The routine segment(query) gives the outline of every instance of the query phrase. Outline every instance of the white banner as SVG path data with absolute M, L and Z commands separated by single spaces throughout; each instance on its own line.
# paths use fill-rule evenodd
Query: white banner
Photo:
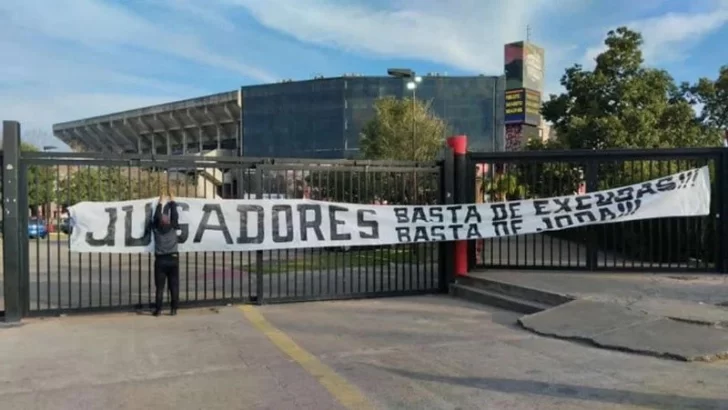
M 214 200 L 187 198 L 176 198 L 180 213 L 179 252 L 220 251 L 250 251 L 275 249 L 378 245 L 436 241 L 465 240 L 527 234 L 590 225 L 656 218 L 701 216 L 710 214 L 710 180 L 708 167 L 703 167 L 642 183 L 588 194 L 529 200 L 474 204 L 406 206 L 392 205 L 370 205 L 286 199 L 244 200 Z M 156 198 L 117 202 L 81 202 L 69 208 L 74 227 L 70 240 L 70 251 L 101 253 L 136 253 L 153 252 L 152 236 L 147 228 L 157 202 Z

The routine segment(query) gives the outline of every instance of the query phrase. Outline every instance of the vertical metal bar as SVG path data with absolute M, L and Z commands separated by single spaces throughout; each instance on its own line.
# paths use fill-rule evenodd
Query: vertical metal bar
M 75 176 L 75 172 L 79 172 L 81 168 L 76 166 L 73 172 L 71 166 L 66 166 L 66 193 L 65 204 L 62 205 L 66 208 L 71 204 L 71 192 L 72 186 L 71 182 L 73 177 Z M 77 258 L 78 264 L 78 275 L 79 279 L 78 290 L 78 307 L 80 308 L 84 306 L 83 299 L 84 288 L 83 275 L 83 259 L 81 253 L 79 253 Z M 68 215 L 69 220 L 68 221 L 69 230 L 68 235 L 69 235 L 67 247 L 67 256 L 70 263 L 72 259 L 70 248 L 70 236 L 72 233 L 72 222 L 70 219 L 70 215 Z
M 312 280 L 313 272 L 308 272 L 306 263 L 307 259 L 307 255 L 310 251 L 310 249 L 304 248 L 301 251 L 301 263 L 302 277 L 301 296 L 305 299 L 308 295 L 308 282 Z M 308 167 L 305 170 L 301 170 L 301 176 L 300 174 L 301 182 L 301 198 L 305 198 L 306 194 L 307 184 L 307 180 L 306 182 L 307 175 L 310 175 Z M 297 180 L 297 176 L 294 171 L 294 180 L 296 184 L 298 184 Z M 294 193 L 297 193 L 296 190 L 297 185 L 294 184 Z M 298 252 L 296 250 L 296 257 L 298 256 Z M 297 194 L 295 197 L 298 198 Z
M 392 278 L 391 265 L 391 261 L 388 265 L 387 280 L 387 289 L 389 292 L 398 290 L 398 282 L 400 266 L 400 256 L 402 245 L 395 245 L 391 248 L 394 250 L 394 278 Z M 392 182 L 389 186 L 387 198 L 396 198 L 404 196 L 402 195 L 397 195 L 397 190 L 399 189 L 398 178 L 400 174 L 395 172 L 391 174 L 392 178 Z M 394 286 L 392 283 L 392 279 L 394 279 Z
M 439 290 L 444 293 L 449 291 L 450 286 L 455 277 L 453 267 L 454 243 L 450 241 L 439 242 L 438 272 L 439 270 L 438 284 Z M 446 149 L 443 160 L 440 166 L 440 204 L 450 205 L 454 203 L 454 187 L 455 183 L 454 168 L 454 157 L 451 149 Z M 470 165 L 471 169 L 475 165 L 471 163 Z
M 36 201 L 39 193 L 47 187 L 42 187 L 45 183 L 40 183 L 38 175 L 46 170 L 41 166 L 34 166 L 36 172 L 32 173 L 33 177 L 33 180 L 28 180 L 27 188 L 29 193 L 32 186 L 36 187 L 35 191 Z M 36 247 L 35 254 L 36 254 L 35 273 L 35 278 L 37 282 L 36 288 L 38 291 L 36 295 L 38 299 L 40 295 L 40 286 L 41 278 L 39 257 L 40 259 L 40 252 L 38 246 L 39 244 L 36 237 L 35 243 Z M 50 276 L 51 269 L 50 266 L 50 258 L 48 254 L 50 250 L 50 246 L 46 246 L 47 259 L 46 276 Z M 60 264 L 58 264 L 57 268 L 60 273 Z M 41 221 L 38 218 L 38 223 Z M 34 203 L 34 208 L 36 207 Z
M 190 302 L 190 268 L 189 253 L 184 253 L 185 265 L 185 301 Z M 184 196 L 189 198 L 189 189 L 191 181 L 189 174 L 188 169 L 185 169 L 184 190 L 185 192 Z M 196 171 L 193 167 L 192 179 L 196 175 Z M 187 146 L 186 139 L 184 149 L 186 153 Z M 187 134 L 185 130 L 185 138 Z M 192 235 L 191 231 L 188 235 Z
M 650 256 L 653 261 L 657 259 L 657 267 L 660 268 L 662 264 L 662 252 L 660 248 L 660 239 L 663 238 L 663 219 L 654 219 L 649 222 L 654 227 L 656 224 L 657 237 L 657 241 L 655 241 L 655 236 L 652 231 L 650 228 L 649 240 L 648 238 Z M 672 172 L 670 160 L 659 161 L 660 174 L 662 175 L 666 169 L 668 174 Z M 654 261 L 651 267 L 655 267 Z
M 541 163 L 538 164 L 530 163 L 529 164 L 527 175 L 523 177 L 527 187 L 533 187 L 529 190 L 533 191 L 537 185 L 537 176 L 541 176 L 538 170 L 537 165 L 543 168 L 544 165 Z M 537 266 L 537 257 L 538 251 L 537 246 L 538 238 L 542 235 L 536 234 L 531 234 L 530 237 L 531 237 L 532 249 L 531 248 L 532 255 L 531 262 L 530 266 L 535 267 Z M 534 199 L 539 197 L 537 190 L 536 192 L 527 192 L 528 196 Z M 542 251 L 539 258 L 543 259 L 543 253 Z
M 598 253 L 597 234 L 595 226 L 590 226 L 586 228 L 586 233 L 587 237 L 586 246 L 587 259 L 586 268 L 591 271 L 596 270 L 598 263 Z M 588 159 L 586 163 L 586 170 L 585 174 L 586 184 L 586 192 L 591 193 L 598 190 L 598 164 L 595 159 Z M 567 245 L 571 248 L 571 242 Z
M 47 195 L 44 199 L 43 208 L 50 207 L 52 202 L 57 202 L 58 198 L 55 194 L 57 191 L 59 176 L 59 164 L 54 167 L 56 172 L 54 173 L 46 168 L 45 167 L 44 176 L 44 193 Z M 45 243 L 46 257 L 46 270 L 47 272 L 51 270 L 51 246 L 53 242 L 51 239 L 51 234 L 49 230 L 48 235 L 48 239 Z M 43 215 L 48 230 L 53 222 L 49 219 L 53 216 L 53 210 L 50 210 L 50 215 Z M 69 279 L 68 288 L 68 297 L 69 295 L 68 307 L 72 308 L 71 289 L 71 282 Z M 55 228 L 56 236 L 57 249 L 60 250 L 59 241 L 60 230 Z M 49 178 L 50 174 L 54 174 L 55 180 L 52 189 L 48 184 L 51 182 Z M 57 252 L 57 259 L 60 260 L 60 252 Z M 69 277 L 70 275 L 71 267 L 69 262 Z M 49 194 L 48 190 L 52 190 L 53 194 Z M 56 228 L 58 228 L 58 224 L 55 224 Z M 47 171 L 49 175 L 45 175 Z M 60 263 L 58 263 L 59 267 L 60 270 Z
M 197 301 L 199 300 L 199 284 L 200 280 L 199 267 L 199 252 L 195 251 L 194 254 L 194 300 Z M 205 179 L 204 178 L 201 173 L 197 164 L 193 168 L 194 181 L 195 187 L 195 193 L 194 197 L 199 199 L 200 195 L 200 184 L 203 192 L 202 196 L 204 199 L 204 188 L 205 190 L 204 182 L 201 185 L 201 181 Z M 202 129 L 200 129 L 199 132 L 198 145 L 199 143 L 200 149 L 199 154 L 202 155 L 201 147 Z
M 717 247 L 714 254 L 717 259 L 716 264 L 717 272 L 724 274 L 728 273 L 728 252 L 725 251 L 728 249 L 728 199 L 726 193 L 728 190 L 728 148 L 721 148 L 715 161 L 716 165 L 716 185 L 717 189 L 715 193 L 717 202 L 716 212 L 717 224 L 716 232 L 719 239 L 716 241 Z
M 150 255 L 146 258 L 147 260 L 147 303 L 151 305 L 154 300 L 152 294 L 153 259 L 154 255 Z M 152 181 L 154 177 L 153 172 L 156 172 L 156 164 L 153 163 L 151 169 L 155 171 L 147 171 L 147 176 L 146 180 L 147 190 L 149 195 L 158 196 L 160 192 L 153 192 L 153 188 Z M 144 169 L 140 167 L 139 171 L 140 175 L 143 175 Z M 141 193 L 141 188 L 142 181 L 140 180 L 138 182 Z
M 467 192 L 467 203 L 478 203 L 482 200 L 480 183 L 478 185 L 478 181 L 482 182 L 482 177 L 478 180 L 477 173 L 477 164 L 468 158 L 466 161 L 466 169 L 468 173 L 468 184 L 466 188 Z M 467 261 L 468 271 L 473 270 L 478 262 L 476 259 L 477 255 L 478 243 L 483 243 L 482 238 L 477 240 L 472 240 L 467 242 L 468 250 L 468 263 Z
M 493 203 L 494 199 L 494 193 L 492 189 L 494 183 L 497 176 L 497 168 L 498 164 L 494 162 L 490 163 L 489 175 L 489 182 L 491 185 L 491 189 L 488 193 L 488 201 Z M 489 238 L 488 241 L 490 249 L 489 256 L 490 263 L 488 264 L 491 266 L 495 265 L 496 246 L 495 246 L 497 238 Z M 497 253 L 498 257 L 500 261 L 500 254 L 501 253 Z M 499 245 L 499 252 L 500 252 L 500 243 Z M 500 262 L 497 263 L 500 264 Z
M 253 287 L 253 260 L 251 252 L 245 252 L 247 259 L 247 275 L 248 297 L 251 302 L 254 295 L 257 298 L 259 294 Z M 245 189 L 246 193 L 243 195 L 247 198 L 255 194 L 255 188 L 251 189 L 254 178 L 253 171 L 254 173 L 254 167 L 252 166 L 245 169 L 245 175 L 244 177 L 246 182 Z
M 128 277 L 128 286 L 127 303 L 129 306 L 133 305 L 133 275 L 132 256 L 130 253 L 128 256 L 128 270 L 126 273 Z M 126 183 L 127 191 L 124 192 L 125 199 L 129 200 L 134 199 L 133 197 L 131 181 L 131 168 L 130 164 L 127 168 L 127 181 Z M 140 255 L 136 255 L 137 259 Z
M 90 252 L 88 255 L 88 281 L 89 303 L 89 307 L 93 306 L 93 301 L 94 297 L 93 290 L 93 262 L 92 255 Z M 90 183 L 84 186 L 83 190 L 86 198 L 91 198 L 92 192 L 92 187 Z M 84 168 L 79 172 L 85 172 L 89 174 L 91 170 L 90 166 Z
M 323 172 L 319 169 L 317 173 L 318 179 L 316 186 L 319 192 L 319 196 L 326 195 L 328 187 L 324 188 L 322 184 L 322 176 Z M 318 280 L 318 289 L 316 295 L 319 296 L 323 294 L 323 274 L 320 268 L 316 268 Z M 319 267 L 321 261 L 322 255 L 325 249 L 321 247 L 315 251 L 318 257 L 318 261 Z M 314 260 L 314 255 L 312 253 L 312 266 L 316 265 L 315 264 Z M 317 200 L 324 200 L 327 198 L 319 197 L 318 196 Z
M 363 256 L 367 262 L 371 259 L 372 263 L 367 263 L 364 270 L 363 291 L 360 283 L 359 291 L 362 293 L 370 292 L 369 284 L 370 282 L 370 275 L 372 268 L 375 272 L 379 267 L 374 264 L 376 252 L 375 247 L 367 247 Z M 370 192 L 370 183 L 371 185 L 370 177 L 372 174 L 367 166 L 363 172 L 364 183 L 363 194 L 367 204 L 376 203 L 374 200 L 376 198 Z
M 60 171 L 58 171 L 58 179 L 56 194 L 56 205 L 57 213 L 56 217 L 57 223 L 57 234 L 56 251 L 60 256 L 62 248 L 60 243 L 62 234 L 61 229 L 62 216 L 65 212 L 70 204 L 69 198 L 70 196 L 70 181 L 74 173 L 73 173 L 70 163 L 65 166 L 65 172 L 64 176 L 60 176 Z M 83 307 L 83 281 L 82 260 L 79 254 L 76 260 L 78 264 L 78 268 L 77 273 L 78 277 L 77 298 L 77 308 Z M 69 242 L 66 243 L 66 257 L 69 264 L 69 268 L 73 267 L 74 258 L 70 250 L 70 232 L 68 232 L 66 238 Z M 65 198 L 60 194 L 61 192 L 65 192 Z M 57 165 L 58 169 L 62 165 Z M 70 219 L 68 222 L 70 227 Z
M 122 297 L 123 289 L 123 258 L 122 254 L 118 254 L 118 265 L 117 269 L 118 279 L 118 285 L 117 298 L 118 296 L 117 306 L 123 305 L 123 295 Z M 114 179 L 116 181 L 122 181 L 122 168 L 117 166 L 116 171 L 117 174 Z M 117 196 L 120 200 L 124 200 L 124 194 L 123 189 L 118 192 Z M 69 285 L 70 288 L 70 282 Z
M 525 265 L 525 262 L 522 263 L 521 258 L 521 248 L 523 244 L 522 240 L 524 236 L 520 235 L 508 236 L 508 238 L 512 238 L 515 243 L 515 254 L 516 266 L 521 267 Z M 510 168 L 511 172 L 511 176 L 507 180 L 507 192 L 512 193 L 516 191 L 517 178 L 520 164 L 514 164 Z M 524 260 L 527 259 L 527 247 L 523 247 L 526 252 L 526 255 L 524 255 Z M 507 201 L 511 200 L 507 195 L 504 199 Z
M 3 153 L 3 206 L 4 210 L 3 221 L 3 269 L 4 275 L 3 286 L 6 322 L 18 322 L 24 314 L 24 305 L 29 302 L 29 293 L 24 294 L 22 288 L 23 277 L 29 273 L 23 269 L 21 249 L 19 239 L 21 216 L 19 185 L 25 182 L 20 180 L 18 171 L 20 166 L 20 123 L 13 121 L 3 121 L 3 139 L 2 143 Z
M 72 261 L 70 255 L 70 247 L 69 245 L 68 258 L 69 263 L 68 268 L 68 307 L 69 309 L 73 307 L 72 297 L 73 279 L 73 272 Z M 57 250 L 56 248 L 58 269 L 60 270 L 61 263 L 60 250 L 60 223 L 57 223 L 55 231 L 56 231 L 56 238 Z M 60 164 L 55 165 L 56 173 L 56 183 L 54 186 L 54 192 L 59 192 L 56 188 L 60 186 Z M 50 237 L 49 239 L 47 248 L 49 251 L 47 254 L 48 265 L 50 268 Z M 56 204 L 60 200 L 56 194 L 53 199 Z
M 549 259 L 549 264 L 547 265 L 544 259 L 542 266 L 545 267 L 553 267 L 560 266 L 560 259 L 558 265 L 554 260 L 554 248 L 553 233 L 549 232 L 541 235 L 543 235 L 541 238 L 542 244 L 542 250 L 546 245 L 546 239 L 548 239 Z M 549 184 L 547 190 L 549 196 L 558 196 L 555 191 L 554 184 L 555 172 L 549 172 Z M 551 169 L 557 168 L 560 163 L 556 162 L 550 164 L 554 167 Z M 562 193 L 559 190 L 558 194 Z
M 403 290 L 411 290 L 413 286 L 413 270 L 415 269 L 419 270 L 419 265 L 415 265 L 417 252 L 419 248 L 419 244 L 415 243 L 410 244 L 406 245 L 406 257 L 408 267 L 406 275 L 404 271 L 402 276 Z M 402 172 L 403 181 L 406 189 L 409 185 L 410 192 L 408 204 L 411 205 L 418 205 L 418 181 L 416 171 L 415 169 L 412 173 L 413 180 L 409 183 L 406 182 L 410 172 Z
M 285 260 L 284 264 L 285 268 L 285 293 L 286 297 L 290 297 L 291 284 L 290 279 L 290 261 L 291 263 L 290 255 L 290 251 L 287 247 L 283 252 L 285 255 Z M 279 180 L 279 186 L 277 191 L 284 194 L 287 199 L 288 197 L 288 191 L 287 187 L 288 183 L 288 176 L 289 170 L 288 169 L 281 171 L 284 173 L 283 178 Z M 280 290 L 281 282 L 281 278 L 279 275 L 278 281 L 279 293 L 279 297 L 281 294 Z M 295 275 L 295 267 L 296 263 L 294 260 L 294 282 L 296 278 Z M 296 222 L 290 221 L 294 224 Z M 281 253 L 279 251 L 279 256 Z
M 653 168 L 653 160 L 647 159 L 647 175 L 645 175 L 645 166 L 641 166 L 640 173 L 640 180 L 652 179 L 660 174 L 655 175 L 651 172 Z M 639 260 L 640 269 L 645 269 L 645 263 L 650 257 L 649 252 L 645 252 L 645 248 L 644 244 L 641 244 L 637 253 Z M 650 236 L 652 233 L 650 227 L 651 221 L 640 220 L 638 223 L 638 231 L 639 229 L 641 239 L 645 239 L 644 238 L 646 232 Z M 651 263 L 648 264 L 651 266 Z
M 333 263 L 333 270 L 331 270 L 331 266 L 326 266 L 326 270 L 325 271 L 328 278 L 334 282 L 334 295 L 339 295 L 339 278 L 344 276 L 346 272 L 340 272 L 338 265 L 338 251 L 343 251 L 342 249 L 334 247 L 333 257 L 327 258 L 327 265 L 331 260 Z M 330 201 L 339 201 L 341 193 L 339 191 L 339 178 L 340 170 L 333 170 L 333 197 Z
M 274 262 L 275 272 L 269 272 L 268 279 L 269 286 L 268 291 L 268 296 L 273 298 L 274 288 L 276 291 L 276 297 L 281 298 L 281 292 L 280 284 L 281 276 L 281 251 L 279 248 L 274 251 L 272 250 L 267 251 L 270 260 L 275 251 L 276 257 Z M 277 174 L 274 170 L 273 175 L 261 184 L 264 190 L 263 192 L 268 194 L 270 199 L 270 195 L 275 193 L 274 183 L 276 179 L 272 176 Z M 265 177 L 265 175 L 261 175 L 261 179 Z M 274 277 L 275 279 L 275 287 L 274 284 Z
M 356 255 L 357 259 L 357 293 L 362 293 L 362 263 L 365 263 L 368 267 L 368 261 L 366 258 L 369 248 L 365 248 L 361 249 L 358 249 Z M 356 175 L 356 191 L 358 196 L 357 201 L 359 203 L 364 204 L 368 203 L 368 197 L 362 194 L 362 186 L 361 182 L 362 176 L 366 175 L 359 171 L 355 171 Z
M 386 174 L 379 171 L 372 172 L 373 184 L 372 190 L 375 197 L 379 202 L 387 198 L 383 195 L 382 186 L 383 179 L 386 177 Z M 377 280 L 379 277 L 379 283 L 381 288 L 383 281 L 384 266 L 376 266 L 372 272 L 372 289 L 367 288 L 368 291 L 375 292 L 377 291 Z M 392 245 L 386 245 L 375 248 L 373 252 L 374 260 L 382 261 L 382 264 L 386 263 L 389 264 L 389 257 L 385 259 L 383 256 L 386 249 L 388 257 L 391 253 L 390 250 Z
M 294 285 L 293 283 L 294 290 L 293 294 L 297 297 L 299 296 L 298 285 L 298 279 L 300 276 L 303 280 L 302 286 L 305 290 L 306 274 L 305 267 L 300 268 L 298 262 L 299 254 L 299 248 L 293 249 L 294 267 Z M 298 174 L 296 170 L 293 170 L 292 180 L 293 182 L 291 189 L 291 198 L 297 198 Z M 306 249 L 304 247 L 303 251 L 305 259 L 305 253 Z
M 259 306 L 265 303 L 264 291 L 263 260 L 263 251 L 259 250 L 256 253 L 256 287 L 257 299 L 256 301 Z M 255 175 L 254 179 L 256 198 L 260 201 L 263 197 L 263 192 L 262 169 L 259 167 L 254 167 Z
M 142 309 L 142 288 L 143 284 L 142 271 L 142 255 L 137 255 L 137 299 L 138 307 Z M 135 200 L 136 198 L 136 194 L 141 188 L 139 180 L 133 181 L 131 173 L 131 165 L 130 168 L 130 173 L 129 177 L 128 182 L 130 193 Z M 137 167 L 134 174 L 138 175 L 141 170 Z M 131 277 L 131 271 L 130 274 Z
M 202 288 L 203 294 L 203 300 L 208 300 L 208 253 L 206 250 L 202 255 L 203 265 L 203 284 Z M 203 198 L 208 199 L 208 184 L 209 180 L 205 174 L 205 168 L 202 169 L 203 187 Z M 214 190 L 212 195 L 214 199 L 216 192 Z M 200 154 L 201 158 L 203 157 L 202 151 Z M 210 165 L 203 165 L 204 168 Z M 215 190 L 215 187 L 212 188 Z M 214 275 L 213 280 L 214 282 Z M 214 174 L 214 168 L 213 171 Z
M 335 198 L 332 198 L 333 192 L 330 185 L 331 181 L 331 172 L 330 168 L 327 168 L 326 175 L 326 189 L 325 191 L 327 196 L 324 200 L 332 201 Z M 326 294 L 329 295 L 331 294 L 331 275 L 328 274 L 328 270 L 323 270 L 325 269 L 321 268 L 319 270 L 321 276 L 324 276 L 326 280 Z M 324 255 L 323 250 L 319 258 L 319 265 L 324 267 L 324 257 L 328 259 L 328 252 Z
M 29 313 L 30 301 L 30 292 L 29 288 L 30 272 L 30 242 L 27 228 L 29 213 L 29 167 L 23 161 L 21 152 L 21 158 L 19 158 L 18 179 L 18 187 L 19 193 L 18 197 L 20 230 L 17 239 L 20 244 L 20 254 L 19 254 L 21 266 L 21 295 L 24 295 L 23 306 L 23 317 Z
M 564 246 L 566 249 L 566 258 L 568 267 L 572 267 L 572 263 L 578 264 L 578 260 L 574 263 L 572 256 L 572 250 L 571 241 L 565 240 L 564 241 L 564 237 L 559 237 L 559 249 L 560 255 L 559 259 L 563 261 Z M 579 165 L 571 162 L 567 161 L 561 162 L 562 168 L 563 168 L 562 175 L 568 175 L 575 169 L 575 165 Z M 572 228 L 568 228 L 559 233 L 566 234 L 568 239 L 570 233 L 580 234 L 581 232 Z M 564 193 L 565 194 L 574 194 L 572 192 Z M 583 174 L 580 175 L 583 177 Z M 581 171 L 580 169 L 576 168 Z

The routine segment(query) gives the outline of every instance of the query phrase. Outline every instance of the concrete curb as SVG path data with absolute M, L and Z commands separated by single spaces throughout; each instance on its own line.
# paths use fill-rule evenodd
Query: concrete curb
M 475 302 L 527 314 L 539 312 L 557 306 L 576 300 L 576 297 L 510 283 L 505 281 L 499 281 L 469 276 L 457 277 L 455 284 L 450 285 L 450 295 Z
M 600 348 L 686 362 L 709 362 L 728 359 L 728 331 L 722 327 L 728 323 L 696 318 L 682 318 L 637 311 L 616 303 L 600 302 L 502 281 L 475 277 L 458 277 L 450 290 L 450 295 L 474 302 L 526 314 L 516 321 L 520 327 L 537 335 L 586 344 Z M 594 309 L 599 309 L 602 314 L 594 316 Z M 612 318 L 612 320 L 600 320 L 599 316 Z

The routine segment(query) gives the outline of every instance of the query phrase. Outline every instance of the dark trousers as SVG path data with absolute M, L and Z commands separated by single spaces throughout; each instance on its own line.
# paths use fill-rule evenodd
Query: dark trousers
M 179 301 L 179 259 L 177 254 L 171 254 L 169 255 L 156 255 L 154 269 L 156 293 L 155 306 L 156 310 L 161 310 L 165 287 L 165 282 L 168 282 L 169 289 L 171 293 L 171 309 L 177 310 Z

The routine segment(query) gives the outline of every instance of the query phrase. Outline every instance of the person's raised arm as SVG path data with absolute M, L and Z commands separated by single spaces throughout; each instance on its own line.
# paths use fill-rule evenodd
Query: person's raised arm
M 170 210 L 170 222 L 173 228 L 173 229 L 178 230 L 180 229 L 179 224 L 179 216 L 177 204 L 173 197 L 170 194 L 170 200 L 169 204 Z
M 160 226 L 161 219 L 163 211 L 162 204 L 163 200 L 163 196 L 160 196 L 157 204 L 152 216 L 151 223 L 151 227 L 155 227 L 156 228 Z

